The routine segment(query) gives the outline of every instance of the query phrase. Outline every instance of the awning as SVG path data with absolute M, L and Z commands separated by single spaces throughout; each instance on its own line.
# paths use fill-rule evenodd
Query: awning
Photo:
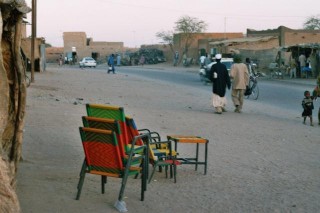
M 301 43 L 303 44 L 298 44 L 289 46 L 285 46 L 279 48 L 281 49 L 279 50 L 289 52 L 295 49 L 302 48 L 318 49 L 320 49 L 320 43 Z

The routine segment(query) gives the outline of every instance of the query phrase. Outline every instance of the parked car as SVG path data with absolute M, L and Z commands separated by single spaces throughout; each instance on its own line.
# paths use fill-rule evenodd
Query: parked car
M 93 67 L 95 68 L 97 64 L 95 60 L 93 58 L 89 57 L 84 57 L 79 63 L 80 68 L 87 67 Z
M 213 64 L 216 64 L 216 62 L 213 62 L 207 65 L 202 66 L 199 71 L 200 79 L 200 80 L 206 82 L 204 83 L 211 82 L 208 78 L 207 76 Z M 222 58 L 221 61 L 221 63 L 226 65 L 228 72 L 230 72 L 231 67 L 233 63 L 233 58 Z

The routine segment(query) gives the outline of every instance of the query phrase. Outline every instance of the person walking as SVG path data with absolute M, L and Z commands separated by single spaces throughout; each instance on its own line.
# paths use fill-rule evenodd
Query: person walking
M 221 54 L 215 54 L 215 59 L 217 63 L 213 65 L 212 66 L 209 73 L 209 78 L 213 83 L 212 90 L 213 94 L 212 99 L 212 103 L 215 109 L 215 113 L 220 114 L 222 114 L 222 112 L 226 112 L 225 105 L 226 107 L 227 101 L 225 96 L 226 90 L 226 88 L 230 89 L 231 85 L 231 83 L 228 71 L 225 65 L 221 63 Z
M 235 112 L 240 113 L 241 113 L 242 107 L 243 107 L 244 93 L 246 89 L 246 86 L 250 85 L 249 84 L 249 73 L 246 64 L 242 63 L 242 60 L 240 55 L 235 55 L 234 58 L 234 63 L 231 68 L 230 72 L 230 76 L 233 80 L 232 87 L 232 92 L 231 94 L 233 103 L 234 103 L 235 108 Z
M 114 54 L 110 54 L 112 55 L 108 58 L 108 64 L 109 66 L 108 71 L 108 75 L 112 70 L 113 74 L 115 74 L 114 61 Z M 111 70 L 110 68 L 111 66 Z

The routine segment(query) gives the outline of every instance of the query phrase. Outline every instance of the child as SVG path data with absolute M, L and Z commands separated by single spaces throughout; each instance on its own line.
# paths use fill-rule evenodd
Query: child
M 314 109 L 313 102 L 312 98 L 310 97 L 310 93 L 309 91 L 305 91 L 304 94 L 305 97 L 302 102 L 302 106 L 304 110 L 303 110 L 302 114 L 303 120 L 303 124 L 306 124 L 306 118 L 309 117 L 310 119 L 310 126 L 313 126 L 312 115 L 312 110 Z

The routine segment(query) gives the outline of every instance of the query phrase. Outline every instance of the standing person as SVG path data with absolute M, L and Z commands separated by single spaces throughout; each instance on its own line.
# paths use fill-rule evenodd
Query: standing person
M 246 65 L 243 63 L 240 55 L 235 55 L 234 58 L 234 63 L 231 68 L 230 72 L 230 76 L 233 80 L 232 88 L 232 92 L 231 94 L 234 105 L 236 107 L 235 112 L 240 113 L 242 109 L 243 105 L 244 93 L 246 89 L 246 86 L 249 85 L 249 73 Z
M 183 55 L 183 64 L 184 66 L 188 66 L 187 63 L 187 56 L 185 52 Z
M 120 54 L 117 54 L 117 66 L 121 66 L 121 58 Z
M 204 61 L 205 63 L 206 56 L 202 55 L 202 57 L 201 55 L 199 59 L 200 65 L 200 69 L 203 65 L 204 67 Z
M 108 64 L 110 68 L 111 66 L 111 71 L 109 68 L 108 71 L 108 75 L 112 70 L 113 74 L 115 74 L 114 61 L 114 54 L 110 54 L 112 55 L 108 58 Z
M 141 55 L 139 62 L 140 65 L 143 66 L 145 62 L 145 58 L 144 55 Z
M 302 74 L 303 70 L 303 69 L 306 65 L 306 56 L 303 54 L 301 54 L 298 59 L 299 60 L 300 68 L 300 74 Z
M 177 51 L 175 51 L 174 57 L 174 61 L 173 65 L 176 66 L 178 65 L 179 57 L 179 52 Z
M 313 108 L 314 110 L 313 101 L 311 97 L 310 98 L 310 93 L 309 91 L 305 91 L 304 94 L 305 97 L 304 98 L 302 101 L 302 106 L 304 110 L 303 110 L 302 114 L 303 120 L 303 124 L 306 124 L 306 118 L 309 117 L 310 119 L 310 126 L 313 126 L 312 113 Z
M 296 78 L 296 67 L 297 67 L 295 58 L 293 57 L 291 57 L 290 60 L 290 71 L 289 75 L 290 73 L 290 78 Z
M 320 97 L 320 74 L 317 79 L 317 85 L 313 91 L 312 98 L 315 100 L 317 100 L 318 97 Z M 318 114 L 318 123 L 320 126 L 320 107 L 319 105 Z
M 226 112 L 225 107 L 227 103 L 227 101 L 225 95 L 227 86 L 229 90 L 231 86 L 231 83 L 228 71 L 225 65 L 221 63 L 221 54 L 216 54 L 215 56 L 216 64 L 212 65 L 211 69 L 209 73 L 209 78 L 213 83 L 212 89 L 213 95 L 212 102 L 215 109 L 215 113 L 220 114 L 222 114 L 222 112 Z
M 313 76 L 316 78 L 317 78 L 316 65 L 317 61 L 316 63 L 316 51 L 314 50 L 313 49 L 309 57 L 310 61 L 310 65 L 312 72 Z

